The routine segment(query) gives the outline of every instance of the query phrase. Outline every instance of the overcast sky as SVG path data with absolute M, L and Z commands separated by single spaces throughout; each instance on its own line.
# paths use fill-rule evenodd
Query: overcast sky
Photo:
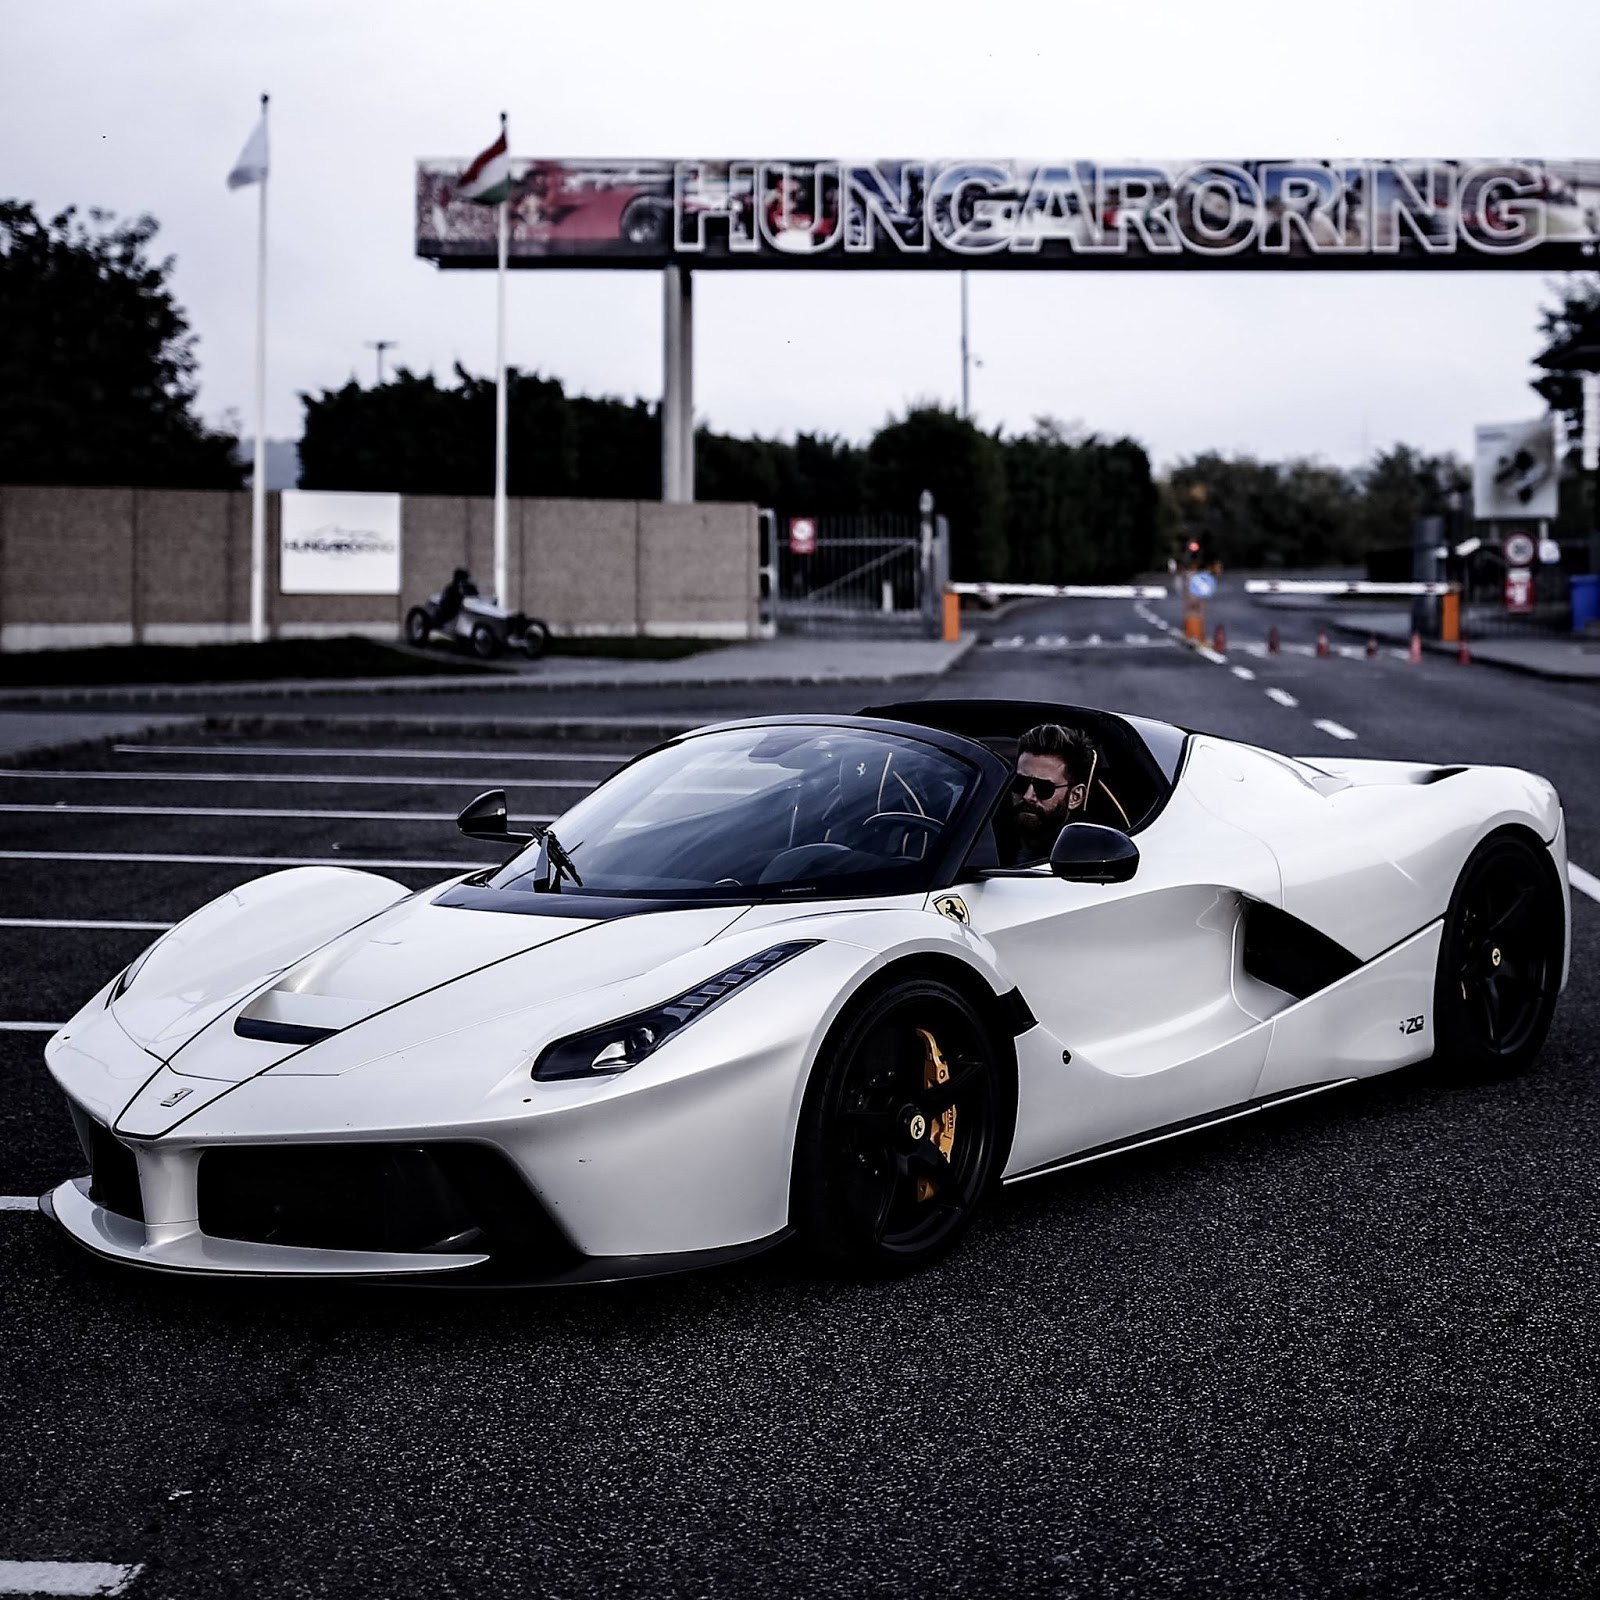
M 368 339 L 398 340 L 392 359 L 446 376 L 455 361 L 487 373 L 493 362 L 493 273 L 441 273 L 412 254 L 413 161 L 477 153 L 509 111 L 513 155 L 1197 157 L 1600 156 L 1600 7 L 1591 0 L 1392 0 L 1315 6 L 1230 0 L 1046 0 L 958 5 L 825 0 L 779 6 L 683 0 L 423 4 L 405 0 L 0 0 L 7 83 L 0 101 L 0 191 L 52 210 L 71 203 L 155 216 L 200 347 L 202 411 L 250 424 L 256 191 L 228 192 L 223 180 L 254 122 L 259 92 L 273 94 L 268 433 L 298 436 L 301 392 L 373 375 Z M 1544 281 L 1536 274 L 1188 275 L 1182 273 L 973 273 L 974 412 L 983 425 L 1023 429 L 1040 413 L 1141 439 L 1159 464 L 1205 448 L 1352 461 L 1396 439 L 1469 453 L 1473 423 L 1537 413 L 1526 379 Z M 911 399 L 958 396 L 957 279 L 954 274 L 716 273 L 697 279 L 697 419 L 724 430 L 788 435 L 806 429 L 862 438 Z M 511 277 L 509 359 L 585 393 L 653 396 L 660 390 L 660 283 L 655 273 L 523 272 Z

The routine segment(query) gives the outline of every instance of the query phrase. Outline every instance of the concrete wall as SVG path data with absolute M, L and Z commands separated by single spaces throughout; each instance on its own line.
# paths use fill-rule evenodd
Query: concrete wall
M 13 650 L 119 643 L 190 643 L 248 638 L 250 562 L 250 498 L 241 492 L 0 486 L 0 649 Z M 758 540 L 755 508 L 748 505 L 666 505 L 653 502 L 525 499 L 510 502 L 508 528 L 511 605 L 545 619 L 556 633 L 744 638 L 758 631 Z M 352 633 L 394 638 L 407 608 L 443 585 L 455 565 L 467 565 L 487 593 L 493 586 L 493 504 L 487 498 L 407 496 L 402 503 L 402 582 L 399 596 L 289 596 L 278 593 L 279 495 L 268 495 L 268 619 L 272 634 L 286 637 Z

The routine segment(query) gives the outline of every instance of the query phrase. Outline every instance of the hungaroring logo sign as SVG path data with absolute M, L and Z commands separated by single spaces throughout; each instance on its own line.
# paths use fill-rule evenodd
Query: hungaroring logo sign
M 509 263 L 521 267 L 682 265 L 727 268 L 1352 268 L 1573 269 L 1600 266 L 1600 160 L 1220 160 L 1153 162 L 969 160 L 627 160 L 525 159 L 511 162 Z M 416 253 L 448 268 L 495 265 L 496 213 L 456 195 L 461 160 L 417 164 Z

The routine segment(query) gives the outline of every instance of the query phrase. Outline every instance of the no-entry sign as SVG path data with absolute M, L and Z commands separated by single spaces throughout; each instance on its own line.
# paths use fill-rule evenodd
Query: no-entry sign
M 789 519 L 788 528 L 790 553 L 797 555 L 809 555 L 815 553 L 817 538 L 817 527 L 815 519 L 810 517 L 796 517 Z
M 1508 568 L 1505 578 L 1504 594 L 1506 611 L 1511 614 L 1530 613 L 1535 609 L 1532 571 L 1526 567 Z

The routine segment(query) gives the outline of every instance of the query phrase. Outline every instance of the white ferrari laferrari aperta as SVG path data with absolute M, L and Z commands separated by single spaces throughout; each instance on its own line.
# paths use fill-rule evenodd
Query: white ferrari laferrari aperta
M 275 872 L 222 896 L 164 935 L 48 1041 L 47 1065 L 67 1099 L 92 1172 L 54 1188 L 43 1204 L 70 1236 L 102 1256 L 153 1268 L 234 1275 L 345 1275 L 564 1283 L 681 1269 L 752 1253 L 796 1233 L 857 1269 L 914 1265 L 950 1245 L 992 1188 L 1438 1056 L 1451 1072 L 1488 1076 L 1522 1067 L 1539 1048 L 1567 970 L 1569 912 L 1562 808 L 1550 783 L 1517 769 L 1288 757 L 1140 718 L 1040 703 L 949 701 L 730 723 L 686 734 L 638 757 L 535 837 L 511 834 L 498 790 L 468 806 L 461 827 L 510 851 L 506 864 L 414 893 L 381 876 L 329 868 Z M 1040 721 L 1083 731 L 1098 752 L 1086 803 L 1043 862 L 1012 861 L 1005 816 L 1017 738 Z

